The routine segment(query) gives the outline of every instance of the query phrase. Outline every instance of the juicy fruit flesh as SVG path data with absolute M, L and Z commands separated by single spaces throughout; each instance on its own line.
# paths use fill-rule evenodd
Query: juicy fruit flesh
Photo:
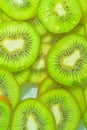
M 2 23 L 1 27 L 0 28 L 0 34 L 2 37 L 0 41 L 0 57 L 1 55 L 0 60 L 0 67 L 2 66 L 10 71 L 15 72 L 19 71 L 20 70 L 18 69 L 23 70 L 27 68 L 35 61 L 37 57 L 39 52 L 40 40 L 39 36 L 36 31 L 35 31 L 31 25 L 25 22 L 17 22 L 14 21 L 10 22 Z M 8 33 L 8 35 L 6 35 L 6 34 L 6 29 Z M 9 63 L 8 61 L 9 59 Z M 36 49 L 33 49 L 34 48 Z
M 44 25 L 50 32 L 57 33 L 62 33 L 70 31 L 70 30 L 76 26 L 79 22 L 81 18 L 81 11 L 79 3 L 77 0 L 72 0 L 74 1 L 70 0 L 69 1 L 67 0 L 53 0 L 55 1 L 51 0 L 41 0 L 39 5 L 38 12 L 38 16 L 41 21 Z
M 83 36 L 79 35 L 69 35 L 62 39 L 54 45 L 54 46 L 49 53 L 47 59 L 47 68 L 48 72 L 53 79 L 60 83 L 70 87 L 75 86 L 82 86 L 83 84 L 83 87 L 86 80 L 87 74 L 87 73 L 87 42 L 85 38 Z M 80 38 L 80 42 L 76 42 L 79 41 Z
M 53 105 L 51 109 L 55 118 L 57 126 L 63 119 L 63 114 L 60 110 L 60 106 L 58 104 L 54 104 L 56 105 Z
M 5 12 L 8 16 L 12 18 L 13 19 L 22 21 L 20 20 L 26 20 L 31 18 L 35 16 L 36 14 L 39 1 L 40 0 L 1 0 L 0 3 L 0 7 L 2 8 L 3 12 Z
M 47 113 L 43 114 L 44 112 L 42 112 L 43 116 L 39 112 L 34 113 L 35 111 L 35 105 L 28 103 L 28 109 L 29 109 L 29 104 L 32 108 L 29 110 L 24 109 L 24 105 L 19 111 L 17 115 L 17 110 L 14 110 L 15 116 L 11 118 L 15 122 L 13 126 L 12 126 L 12 122 L 10 119 L 11 116 L 9 112 L 12 112 L 12 116 L 14 111 L 12 111 L 17 104 L 19 99 L 20 90 L 20 86 L 27 80 L 29 74 L 28 67 L 33 65 L 33 69 L 38 71 L 35 71 L 36 75 L 32 76 L 30 75 L 31 79 L 33 76 L 33 81 L 35 80 L 39 84 L 40 84 L 38 89 L 40 94 L 44 94 L 54 88 L 58 88 L 64 86 L 51 80 L 53 80 L 50 74 L 46 72 L 48 70 L 44 70 L 45 66 L 45 62 L 47 65 L 47 60 L 46 56 L 48 52 L 52 45 L 46 43 L 52 43 L 54 44 L 61 39 L 66 36 L 70 34 L 74 34 L 78 33 L 84 37 L 86 37 L 87 29 L 86 24 L 87 24 L 86 20 L 87 10 L 86 6 L 87 4 L 87 0 L 30 0 L 0 0 L 0 8 L 3 8 L 0 11 L 0 69 L 5 68 L 3 69 L 8 69 L 3 72 L 3 76 L 0 77 L 0 129 L 5 130 L 9 129 L 10 130 L 9 126 L 11 126 L 13 130 L 20 130 L 18 129 L 27 130 L 43 130 L 43 128 L 46 130 L 58 130 L 55 127 L 55 122 L 57 125 L 59 130 L 74 130 L 74 125 L 80 121 L 75 119 L 80 116 L 76 112 L 76 117 L 69 118 L 74 115 L 74 110 L 76 106 L 71 108 L 73 108 L 71 115 L 72 116 L 68 116 L 68 121 L 71 121 L 71 128 L 69 123 L 66 123 L 67 118 L 66 118 L 70 111 L 70 104 L 64 106 L 64 109 L 63 108 L 63 103 L 60 103 L 63 99 L 65 104 L 64 91 L 58 103 L 54 101 L 52 106 L 52 100 L 48 100 L 51 104 L 47 112 L 52 111 L 55 121 L 53 119 L 51 120 L 52 116 L 45 120 L 45 117 L 50 115 Z M 67 49 L 67 45 L 69 38 L 64 45 L 66 49 L 63 50 L 61 46 L 57 51 L 61 50 L 62 56 L 60 57 L 61 61 L 58 60 L 56 53 L 57 62 L 51 65 L 51 68 L 54 64 L 59 65 L 60 62 L 62 68 L 58 74 L 57 71 L 54 79 L 57 81 L 58 75 L 60 78 L 58 80 L 64 84 L 64 85 L 68 85 L 71 90 L 71 86 L 75 86 L 75 91 L 72 90 L 70 93 L 74 94 L 76 99 L 79 106 L 82 111 L 82 117 L 85 110 L 85 100 L 87 101 L 87 96 L 86 89 L 84 89 L 84 95 L 80 90 L 76 90 L 78 84 L 80 89 L 87 84 L 87 66 L 84 66 L 84 62 L 86 64 L 87 58 L 86 60 L 87 54 L 87 47 L 83 45 L 78 45 L 74 50 L 72 45 L 72 47 Z M 30 30 L 30 26 L 27 30 L 24 24 L 20 26 L 21 22 L 17 21 L 18 25 L 17 29 L 13 20 L 27 20 L 26 22 L 28 25 L 28 21 L 32 21 L 30 23 L 36 31 L 36 33 L 32 32 L 29 36 L 27 32 Z M 31 58 L 28 56 L 28 62 L 34 60 L 38 57 L 44 57 L 38 62 L 32 62 L 29 66 L 25 63 L 27 54 L 29 48 L 31 51 L 31 44 L 33 40 L 36 41 L 32 48 L 32 53 L 30 53 Z M 40 38 L 42 42 L 45 42 L 45 44 L 43 48 L 38 49 L 39 55 L 33 51 L 38 47 L 37 42 L 40 43 Z M 43 80 L 43 77 L 51 78 L 49 82 L 48 78 L 45 83 L 41 83 L 37 81 Z M 7 29 L 5 27 L 6 21 L 13 21 L 13 23 L 7 23 L 12 26 Z M 84 124 L 87 128 L 87 112 L 84 118 Z M 27 94 L 30 90 L 29 86 L 24 85 L 24 92 L 25 95 L 26 87 L 27 87 Z M 41 105 L 36 107 L 36 112 L 40 107 L 41 111 L 45 108 Z M 8 70 L 12 71 L 14 76 L 8 75 Z M 67 82 L 67 77 L 70 81 L 72 77 L 73 83 Z M 37 35 L 38 39 L 34 37 L 34 39 L 32 37 L 32 34 Z M 37 57 L 33 60 L 33 53 Z M 13 81 L 12 77 L 16 79 L 17 83 Z M 13 109 L 11 111 L 7 108 L 8 106 Z M 63 110 L 65 110 L 67 106 L 68 110 L 63 113 Z M 83 43 L 81 39 L 79 39 L 79 43 Z M 40 71 L 39 75 L 37 80 L 37 73 Z M 43 3 L 42 8 L 40 8 L 41 2 Z M 64 79 L 66 75 L 66 72 L 68 72 L 67 76 L 65 80 Z M 64 74 L 59 75 L 64 70 Z M 45 123 L 47 123 L 48 127 L 45 127 Z M 71 101 L 68 96 L 67 102 L 70 100 Z M 81 25 L 84 27 L 80 30 Z M 6 108 L 5 101 L 8 105 Z M 31 96 L 35 96 L 33 93 L 33 95 L 30 93 Z M 50 31 L 46 33 L 47 29 Z M 38 34 L 41 35 L 39 39 Z M 45 16 L 42 18 L 41 17 L 41 15 Z M 13 63 L 10 63 L 12 59 Z M 4 95 L 7 99 L 4 99 Z M 73 28 L 76 26 L 77 29 Z M 12 30 L 11 35 L 9 34 Z M 62 34 L 66 31 L 67 33 Z M 54 68 L 57 69 L 56 65 Z M 2 27 L 4 29 L 1 31 Z M 21 28 L 22 30 L 24 32 L 21 32 Z M 47 46 L 49 48 L 44 48 Z M 66 55 L 66 50 L 68 51 Z M 42 75 L 40 69 L 43 73 Z M 24 94 L 23 100 L 25 98 Z M 76 126 L 75 130 L 78 128 Z M 18 31 L 19 26 L 20 30 Z M 24 58 L 23 60 L 24 55 L 26 55 Z M 84 72 L 82 69 L 83 66 Z M 20 110 L 25 110 L 25 112 L 23 111 Z M 52 57 L 50 60 L 52 61 Z M 53 70 L 49 68 L 51 71 Z M 77 77 L 75 80 L 75 76 Z M 19 89 L 16 88 L 18 86 Z M 84 96 L 85 94 L 85 98 L 84 100 Z M 16 108 L 18 109 L 18 105 Z M 79 4 L 77 4 L 80 3 L 80 7 Z M 1 75 L 1 69 L 0 74 Z M 63 88 L 66 89 L 66 87 Z M 41 118 L 38 117 L 41 116 Z M 77 45 L 78 41 L 76 44 Z M 9 67 L 10 64 L 10 69 Z M 78 70 L 78 75 L 77 73 Z M 7 78 L 6 76 L 7 73 Z M 14 87 L 14 92 L 13 90 Z M 79 107 L 78 110 L 79 112 Z
M 10 122 L 11 111 L 10 108 L 7 104 L 7 103 L 2 100 L 0 100 L 0 129 L 5 130 L 7 130 L 9 126 Z
M 48 129 L 52 130 L 56 130 L 55 127 L 55 123 L 54 118 L 52 114 L 48 109 L 47 106 L 46 106 L 41 102 L 39 100 L 33 99 L 29 98 L 31 99 L 28 99 L 20 103 L 15 111 L 14 116 L 12 123 L 11 130 L 20 130 L 18 129 L 23 130 L 25 128 L 29 130 L 48 130 Z M 20 119 L 19 117 L 20 115 Z M 19 123 L 20 121 L 20 125 Z
M 68 67 L 70 67 L 71 66 L 72 68 L 81 57 L 79 51 L 80 50 L 75 50 L 70 56 L 66 56 L 63 60 L 63 64 L 67 66 Z
M 60 3 L 56 4 L 56 5 L 55 9 L 60 16 L 66 15 L 66 12 L 63 7 L 61 3 Z
M 19 100 L 19 87 L 12 74 L 9 72 L 5 70 L 0 69 L 0 94 L 7 97 L 10 101 L 12 105 L 13 110 L 17 104 Z
M 78 106 L 76 102 L 73 98 L 72 95 L 65 90 L 60 88 L 61 89 L 53 89 L 42 94 L 39 98 L 39 100 L 40 100 L 49 107 L 49 109 L 53 112 L 54 118 L 55 116 L 56 126 L 57 130 L 62 130 L 60 129 L 65 130 L 70 129 L 72 130 L 77 128 L 79 124 L 79 119 L 81 118 L 81 114 Z M 74 122 L 74 127 L 73 125 Z M 77 117 L 76 115 L 77 113 Z
M 15 51 L 19 49 L 23 49 L 24 41 L 23 39 L 13 40 L 7 39 L 3 41 L 2 41 L 5 48 L 10 52 L 11 52 Z
M 34 117 L 31 115 L 28 117 L 27 126 L 27 128 L 31 130 L 37 130 L 38 129 L 37 122 L 36 122 Z
M 21 4 L 23 4 L 23 0 L 14 0 L 16 3 L 20 5 Z

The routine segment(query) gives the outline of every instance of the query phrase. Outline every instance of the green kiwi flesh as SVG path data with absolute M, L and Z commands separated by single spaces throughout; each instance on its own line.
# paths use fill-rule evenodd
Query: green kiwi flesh
M 2 95 L 8 98 L 12 105 L 13 110 L 15 108 L 19 101 L 19 87 L 16 81 L 11 73 L 6 70 L 0 69 L 0 95 Z
M 87 16 L 87 0 L 77 0 L 79 1 L 82 13 L 82 19 Z
M 19 85 L 20 85 L 24 84 L 27 80 L 29 75 L 29 70 L 28 69 L 24 69 L 26 70 L 19 71 L 15 73 L 13 73 L 14 77 Z
M 20 71 L 25 69 L 29 67 L 29 66 L 33 64 L 33 63 L 36 59 L 38 55 L 39 51 L 40 43 L 40 38 L 36 31 L 33 28 L 29 23 L 23 22 L 17 22 L 14 21 L 10 22 L 4 22 L 0 24 L 0 67 L 3 68 L 1 67 L 8 69 L 9 71 L 16 72 L 20 70 Z
M 11 18 L 5 13 L 1 10 L 1 18 L 2 22 L 12 21 L 12 18 Z
M 0 0 L 0 6 L 3 11 L 10 17 L 16 20 L 24 20 L 34 17 L 36 14 L 39 1 L 40 0 Z
M 86 104 L 87 107 L 87 83 L 83 90 L 85 98 Z
M 40 48 L 39 55 L 37 59 L 34 63 L 29 69 L 29 73 L 28 80 L 30 83 L 38 84 L 42 82 L 47 76 L 48 75 L 46 70 L 45 63 L 46 58 L 48 53 L 52 46 L 50 43 L 41 43 Z
M 83 91 L 81 87 L 74 87 L 70 88 L 71 87 L 67 88 L 67 89 L 73 96 L 77 102 L 81 110 L 83 116 L 84 110 L 85 112 L 86 106 L 85 97 Z M 37 97 L 38 97 L 45 92 L 49 90 L 61 87 L 62 88 L 66 89 L 66 87 L 66 86 L 59 84 L 54 81 L 49 77 L 48 77 L 43 81 L 41 81 L 43 82 L 39 85 Z
M 63 38 L 53 46 L 48 54 L 46 64 L 47 69 L 48 73 L 53 79 L 59 83 L 63 84 L 63 85 L 71 87 L 74 86 L 84 86 L 84 84 L 87 84 L 87 42 L 85 38 L 82 36 L 77 34 L 75 35 L 69 35 Z
M 41 43 L 40 48 L 39 54 L 39 58 L 42 57 L 44 57 L 46 60 L 47 55 L 50 50 L 52 46 L 52 44 L 48 43 Z
M 38 100 L 34 99 L 29 99 L 22 101 L 17 107 L 14 113 L 13 119 L 11 127 L 11 130 L 22 130 L 26 129 L 27 130 L 56 130 L 55 125 L 55 121 L 53 116 L 51 112 L 43 103 Z
M 81 18 L 81 14 L 82 16 L 80 5 L 78 1 L 76 0 L 72 0 L 74 1 L 70 0 L 69 1 L 67 0 L 61 0 L 63 1 L 59 0 L 41 0 L 38 8 L 38 16 L 41 21 L 46 28 L 51 32 L 56 33 L 62 33 L 67 32 L 76 26 L 79 22 Z
M 39 96 L 45 92 L 51 89 L 55 88 L 62 87 L 62 85 L 57 83 L 52 79 L 49 77 L 48 77 L 42 81 L 39 86 L 38 91 L 38 95 L 36 96 Z
M 35 17 L 31 19 L 30 18 L 29 22 L 36 30 L 40 36 L 44 35 L 47 31 L 47 30 L 44 26 L 40 21 L 38 18 L 39 17 Z
M 1 100 L 0 101 L 0 130 L 8 130 L 10 123 L 11 113 L 11 109 L 10 108 L 5 101 Z
M 45 59 L 43 58 L 38 58 L 38 61 L 37 59 L 31 67 L 30 67 L 28 71 L 29 71 L 28 81 L 31 83 L 35 84 L 39 84 L 41 82 L 47 77 L 47 73 L 45 67 Z
M 86 110 L 83 116 L 83 122 L 86 129 L 87 127 L 87 107 Z
M 43 35 L 41 37 L 41 43 L 51 43 L 53 39 L 54 39 L 56 34 L 52 33 L 48 31 Z
M 51 89 L 49 92 L 49 90 L 41 95 L 39 98 L 39 100 L 40 100 L 49 107 L 49 108 L 52 112 L 55 118 L 56 124 L 56 130 L 75 130 L 77 129 L 80 122 L 81 116 L 81 112 L 79 108 L 79 107 L 71 94 L 66 90 L 61 88 L 56 88 L 58 89 Z
M 83 91 L 81 87 L 71 87 L 73 88 L 68 88 L 69 92 L 72 93 L 73 96 L 77 102 L 81 110 L 82 114 L 82 117 L 86 109 L 86 105 L 85 98 Z

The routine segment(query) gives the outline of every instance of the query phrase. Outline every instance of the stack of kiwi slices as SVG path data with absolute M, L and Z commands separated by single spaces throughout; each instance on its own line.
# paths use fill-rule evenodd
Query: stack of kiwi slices
M 0 0 L 0 130 L 87 130 L 87 6 L 87 0 Z

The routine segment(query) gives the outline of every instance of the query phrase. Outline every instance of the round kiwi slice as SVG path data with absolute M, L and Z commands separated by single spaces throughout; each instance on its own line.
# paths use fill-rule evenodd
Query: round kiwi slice
M 51 112 L 43 103 L 35 99 L 28 99 L 23 101 L 18 105 L 18 106 L 15 111 L 14 114 L 12 123 L 11 128 L 11 130 L 56 130 L 55 125 L 55 121 L 53 116 Z
M 41 95 L 39 98 L 39 100 L 40 100 L 49 107 L 49 108 L 52 112 L 55 118 L 56 124 L 56 130 L 75 130 L 77 129 L 80 122 L 81 116 L 81 112 L 78 105 L 77 104 L 73 97 L 67 90 L 61 88 L 57 89 L 59 88 L 55 89 L 51 89 L 49 92 L 49 90 Z
M 28 80 L 30 83 L 38 84 L 42 82 L 47 76 L 48 75 L 46 70 L 45 63 L 47 55 L 49 51 L 52 46 L 50 43 L 41 43 L 39 54 L 38 58 L 37 59 L 34 63 L 29 69 L 29 73 Z
M 29 22 L 36 30 L 40 36 L 44 35 L 47 31 L 47 30 L 44 26 L 40 21 L 37 16 L 29 20 Z
M 6 70 L 0 69 L 0 95 L 6 96 L 8 98 L 12 105 L 13 110 L 18 103 L 19 99 L 19 87 L 16 81 L 11 73 Z
M 47 77 L 47 78 L 43 80 L 39 86 L 38 91 L 38 95 L 36 96 L 39 96 L 48 90 L 55 88 L 62 87 L 63 85 L 57 83 L 52 79 L 49 77 Z
M 10 17 L 17 20 L 25 20 L 31 18 L 36 15 L 38 4 L 40 0 L 0 0 L 0 6 L 3 11 Z
M 14 77 L 19 85 L 21 85 L 26 82 L 29 75 L 29 70 L 28 69 L 24 69 L 26 70 L 19 71 L 15 73 L 13 73 Z
M 3 130 L 8 130 L 10 123 L 11 114 L 11 110 L 8 104 L 4 101 L 0 99 L 0 129 Z
M 63 84 L 63 85 L 71 87 L 74 86 L 84 86 L 85 82 L 87 85 L 87 42 L 85 38 L 82 36 L 77 34 L 75 35 L 69 35 L 63 38 L 53 46 L 48 54 L 46 63 L 47 69 L 47 70 L 49 74 L 53 79 L 59 83 Z
M 16 72 L 20 70 L 20 71 L 25 69 L 29 67 L 29 66 L 33 64 L 33 63 L 36 59 L 38 55 L 39 51 L 40 41 L 39 35 L 37 33 L 29 23 L 23 22 L 18 22 L 13 21 L 9 22 L 4 22 L 0 24 L 0 67 L 6 68 L 11 71 L 14 72 Z
M 82 116 L 86 108 L 85 97 L 83 91 L 81 87 L 70 87 L 68 88 L 67 89 L 73 96 L 77 102 L 81 110 L 82 114 Z M 38 97 L 45 92 L 54 88 L 59 88 L 60 87 L 66 89 L 66 87 L 66 86 L 59 84 L 54 81 L 49 77 L 48 77 L 43 81 L 42 82 L 39 86 L 37 96 Z
M 83 116 L 83 122 L 85 127 L 87 128 L 87 107 L 86 110 Z
M 67 32 L 76 26 L 79 22 L 81 18 L 81 14 L 82 15 L 79 2 L 76 0 L 72 0 L 74 1 L 70 0 L 69 1 L 67 0 L 41 0 L 38 8 L 38 16 L 41 21 L 50 32 L 56 33 L 60 33 Z

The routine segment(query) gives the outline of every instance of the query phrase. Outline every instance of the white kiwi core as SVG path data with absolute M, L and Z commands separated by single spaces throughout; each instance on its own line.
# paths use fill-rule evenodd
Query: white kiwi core
M 58 2 L 55 7 L 56 12 L 61 16 L 66 15 L 66 12 L 62 4 Z
M 6 49 L 10 52 L 17 51 L 15 50 L 22 49 L 24 45 L 24 40 L 22 39 L 13 40 L 9 39 L 7 39 L 3 41 L 3 44 Z
M 60 105 L 56 104 L 54 105 L 53 105 L 51 109 L 52 109 L 53 114 L 55 118 L 56 124 L 58 125 L 61 121 L 63 119 L 63 115 L 60 109 Z
M 29 115 L 28 118 L 27 122 L 27 126 L 28 130 L 38 130 L 38 126 L 37 122 L 33 116 L 34 115 Z
M 19 5 L 24 3 L 23 0 L 14 0 L 15 2 L 15 3 L 19 4 Z
M 81 56 L 79 50 L 75 50 L 71 55 L 64 58 L 63 60 L 63 64 L 67 66 L 73 67 L 79 59 Z

